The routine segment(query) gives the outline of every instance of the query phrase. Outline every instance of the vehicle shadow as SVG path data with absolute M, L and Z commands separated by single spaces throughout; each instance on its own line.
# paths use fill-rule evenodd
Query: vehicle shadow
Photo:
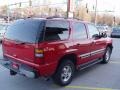
M 13 76 L 11 76 L 7 74 L 9 78 L 7 81 L 7 83 L 9 83 L 8 87 L 10 85 L 12 89 L 10 90 L 17 90 L 15 89 L 20 90 L 29 90 L 27 89 L 32 90 L 50 90 L 59 89 L 63 89 L 64 87 L 59 86 L 55 84 L 54 83 L 52 79 L 51 79 L 47 81 L 42 78 L 35 79 L 27 78 L 23 76 L 19 75 Z M 85 75 L 94 70 L 97 68 L 99 68 L 100 65 L 98 64 L 96 65 L 92 66 L 94 67 L 87 68 L 83 70 L 79 71 L 76 72 L 74 78 L 73 77 L 73 82 L 70 84 L 74 83 L 74 81 L 78 80 L 78 77 L 80 79 L 81 78 Z

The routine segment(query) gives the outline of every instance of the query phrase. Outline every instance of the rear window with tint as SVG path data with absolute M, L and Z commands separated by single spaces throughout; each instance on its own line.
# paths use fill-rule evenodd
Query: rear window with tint
M 39 32 L 43 30 L 44 24 L 43 26 L 43 21 L 41 20 L 35 20 L 29 19 L 27 20 L 19 20 L 10 25 L 7 29 L 8 29 L 5 35 L 5 38 L 12 40 L 20 41 L 24 42 L 35 43 L 36 41 L 37 36 L 38 32 L 39 29 Z

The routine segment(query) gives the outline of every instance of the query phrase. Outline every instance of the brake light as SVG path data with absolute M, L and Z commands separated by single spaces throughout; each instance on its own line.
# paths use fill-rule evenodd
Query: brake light
M 35 49 L 35 57 L 42 58 L 44 57 L 44 51 L 41 49 Z

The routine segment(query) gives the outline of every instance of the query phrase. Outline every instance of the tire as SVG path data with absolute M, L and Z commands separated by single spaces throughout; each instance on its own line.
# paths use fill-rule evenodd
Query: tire
M 105 51 L 105 53 L 103 57 L 102 63 L 105 64 L 109 62 L 111 56 L 112 50 L 110 47 L 107 47 Z
M 71 83 L 72 79 L 74 75 L 75 67 L 72 61 L 68 60 L 63 60 L 63 61 L 59 66 L 57 71 L 56 69 L 56 72 L 53 76 L 53 80 L 56 84 L 61 86 L 65 86 Z
M 12 70 L 10 70 L 10 75 L 12 76 L 14 76 L 18 73 Z

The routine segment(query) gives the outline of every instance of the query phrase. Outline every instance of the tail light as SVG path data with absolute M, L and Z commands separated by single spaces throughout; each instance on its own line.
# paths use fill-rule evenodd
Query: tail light
M 41 49 L 35 49 L 35 57 L 42 58 L 44 57 L 44 51 Z
M 42 49 L 35 49 L 35 59 L 36 57 L 35 62 L 37 64 L 44 64 L 44 57 L 43 59 L 44 55 L 44 50 Z

